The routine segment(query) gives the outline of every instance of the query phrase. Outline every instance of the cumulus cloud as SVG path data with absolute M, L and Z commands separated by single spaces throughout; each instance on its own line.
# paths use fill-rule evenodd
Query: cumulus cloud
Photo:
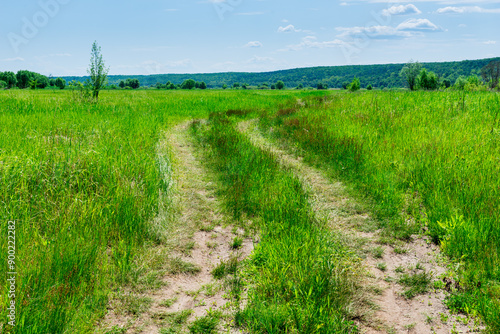
M 307 48 L 315 48 L 319 49 L 337 47 L 345 44 L 345 42 L 341 40 L 337 39 L 330 41 L 318 41 L 315 36 L 307 36 L 303 38 L 299 44 L 290 45 L 285 49 L 280 51 L 298 51 Z
M 449 7 L 439 8 L 436 12 L 440 14 L 455 14 L 476 13 L 485 13 L 496 14 L 500 14 L 500 9 L 487 9 L 477 6 L 467 6 L 459 7 L 447 6 Z
M 275 60 L 274 58 L 268 57 L 264 57 L 254 56 L 254 57 L 246 61 L 246 63 L 252 64 L 259 63 L 263 63 L 274 62 Z
M 244 45 L 244 47 L 249 48 L 258 48 L 263 46 L 261 42 L 259 41 L 252 41 L 248 42 L 248 43 Z
M 375 26 L 355 27 L 339 27 L 335 29 L 341 33 L 337 37 L 345 39 L 346 38 L 360 38 L 383 39 L 395 39 L 406 38 L 420 35 L 424 32 L 431 32 L 442 31 L 442 29 L 426 19 L 408 19 L 396 27 L 379 25 Z
M 406 31 L 401 31 L 396 28 L 388 26 L 372 26 L 368 27 L 354 27 L 346 28 L 340 27 L 336 29 L 342 33 L 338 36 L 343 38 L 348 37 L 354 38 L 359 37 L 367 37 L 377 39 L 387 39 L 402 38 L 411 37 L 413 33 Z
M 14 58 L 10 58 L 0 59 L 0 61 L 5 62 L 21 61 L 24 61 L 25 59 L 20 57 L 16 57 Z
M 291 24 L 285 27 L 280 26 L 278 29 L 278 32 L 281 33 L 298 32 L 302 31 L 299 29 L 297 29 L 292 25 Z
M 399 31 L 439 31 L 443 29 L 441 29 L 427 19 L 409 19 L 398 25 L 396 29 Z
M 411 4 L 409 4 L 405 5 L 393 6 L 389 8 L 382 11 L 382 14 L 386 16 L 397 15 L 404 15 L 421 14 L 421 12 L 415 5 Z

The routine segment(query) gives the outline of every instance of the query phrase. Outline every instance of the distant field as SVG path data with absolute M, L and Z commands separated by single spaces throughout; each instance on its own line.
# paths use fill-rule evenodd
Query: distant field
M 156 148 L 163 132 L 178 123 L 194 119 L 210 119 L 208 129 L 195 128 L 193 136 L 201 142 L 210 142 L 227 178 L 224 190 L 235 196 L 226 200 L 228 210 L 238 217 L 242 214 L 260 216 L 266 224 L 260 227 L 266 237 L 256 257 L 266 258 L 251 272 L 261 278 L 262 288 L 256 290 L 251 303 L 237 318 L 240 325 L 257 334 L 268 328 L 324 332 L 328 329 L 347 332 L 355 328 L 345 309 L 350 287 L 341 281 L 351 259 L 315 220 L 299 182 L 277 165 L 274 158 L 256 149 L 234 129 L 239 117 L 259 117 L 262 132 L 302 151 L 308 161 L 330 170 L 332 178 L 342 180 L 352 188 L 353 195 L 369 202 L 387 236 L 399 240 L 407 240 L 419 232 L 428 233 L 456 263 L 462 286 L 451 294 L 447 304 L 454 310 L 481 316 L 494 332 L 500 330 L 500 97 L 498 93 L 424 92 L 221 91 L 103 91 L 98 104 L 83 104 L 75 100 L 72 91 L 41 91 L 14 90 L 0 92 L 0 216 L 2 257 L 6 257 L 8 221 L 16 220 L 17 326 L 11 329 L 5 322 L 9 299 L 2 293 L 0 323 L 5 333 L 89 333 L 106 312 L 110 288 L 124 283 L 135 256 L 150 245 L 165 242 L 152 223 L 158 212 L 161 195 L 169 186 L 163 174 L 169 170 Z M 278 255 L 289 242 L 288 262 L 304 246 L 309 257 L 293 271 L 294 289 L 287 286 L 288 276 L 280 276 L 279 265 L 286 260 Z M 267 201 L 275 193 L 288 197 L 276 202 Z M 249 165 L 258 160 L 263 167 L 254 171 Z M 1 272 L 9 272 L 7 261 L 1 260 Z M 314 281 L 321 291 L 306 290 Z M 340 274 L 331 280 L 326 276 L 330 270 Z M 296 229 L 294 237 L 279 232 Z M 281 289 L 267 289 L 274 284 L 280 284 Z M 281 321 L 275 328 L 274 315 Z M 335 247 L 339 254 L 324 246 Z

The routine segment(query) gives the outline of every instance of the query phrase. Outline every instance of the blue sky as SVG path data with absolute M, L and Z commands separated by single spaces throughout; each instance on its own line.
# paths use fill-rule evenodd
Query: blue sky
M 327 1 L 321 0 L 300 1 L 296 0 L 124 0 L 120 1 L 74 0 L 18 0 L 5 2 L 0 15 L 0 71 L 26 69 L 53 76 L 86 75 L 92 42 L 97 39 L 111 74 L 191 73 L 237 71 L 268 71 L 300 67 L 360 64 L 402 63 L 411 59 L 423 62 L 474 59 L 500 56 L 500 1 L 480 0 L 439 1 L 431 0 L 406 1 L 358 0 Z

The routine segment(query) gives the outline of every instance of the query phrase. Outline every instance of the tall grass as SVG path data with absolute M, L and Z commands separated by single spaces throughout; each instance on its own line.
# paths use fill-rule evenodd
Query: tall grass
M 232 119 L 223 114 L 213 114 L 207 127 L 194 122 L 193 129 L 198 138 L 212 148 L 216 156 L 216 164 L 221 173 L 226 206 L 236 218 L 245 214 L 256 218 L 262 239 L 254 251 L 247 274 L 251 282 L 247 306 L 236 315 L 238 323 L 254 333 L 347 333 L 357 332 L 353 322 L 349 319 L 348 310 L 353 289 L 353 277 L 352 256 L 337 238 L 328 231 L 323 224 L 314 217 L 301 183 L 290 171 L 283 169 L 272 154 L 255 147 L 243 135 L 236 131 Z
M 147 91 L 119 92 L 107 91 L 102 94 L 99 104 L 83 104 L 73 99 L 72 93 L 63 91 L 0 91 L 0 227 L 4 237 L 0 238 L 1 257 L 7 257 L 7 222 L 16 219 L 17 263 L 17 325 L 13 328 L 7 325 L 6 306 L 10 301 L 3 292 L 0 298 L 0 326 L 4 333 L 90 333 L 96 320 L 106 313 L 110 285 L 122 283 L 126 279 L 141 248 L 150 243 L 161 242 L 162 236 L 156 234 L 151 223 L 158 212 L 159 195 L 168 186 L 162 173 L 169 169 L 161 166 L 155 150 L 161 132 L 173 123 L 193 117 L 203 117 L 222 108 L 233 108 L 245 110 L 258 110 L 269 107 L 286 97 L 275 94 L 260 94 L 240 92 L 169 92 Z M 7 273 L 7 262 L 2 260 L 0 264 L 0 273 Z M 8 284 L 3 274 L 1 287 L 7 290 Z
M 310 158 L 322 160 L 331 166 L 336 177 L 340 177 L 374 200 L 376 213 L 384 220 L 388 231 L 397 237 L 406 239 L 422 227 L 426 228 L 435 241 L 441 242 L 443 250 L 453 258 L 465 264 L 461 285 L 475 298 L 456 297 L 458 308 L 463 311 L 479 312 L 495 331 L 500 330 L 500 181 L 498 177 L 500 170 L 500 126 L 498 120 L 500 109 L 500 96 L 494 93 L 430 92 L 369 92 L 357 94 L 338 93 L 305 99 L 301 107 L 294 105 L 292 112 L 272 111 L 264 113 L 261 124 L 265 128 L 273 127 L 273 134 L 297 142 Z

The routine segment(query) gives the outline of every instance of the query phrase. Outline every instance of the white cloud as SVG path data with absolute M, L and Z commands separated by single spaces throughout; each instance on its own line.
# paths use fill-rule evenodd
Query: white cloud
M 358 38 L 385 39 L 383 40 L 405 38 L 422 35 L 423 32 L 429 32 L 442 31 L 442 29 L 426 19 L 409 19 L 395 27 L 378 25 L 380 26 L 352 27 L 338 27 L 335 29 L 341 33 L 337 36 L 340 38 L 346 39 Z
M 262 57 L 256 56 L 246 61 L 246 63 L 252 64 L 259 63 L 263 63 L 274 62 L 275 60 L 274 58 L 268 57 Z
M 244 45 L 244 47 L 249 48 L 258 48 L 263 46 L 261 42 L 259 41 L 252 41 L 248 42 L 248 43 Z
M 398 30 L 398 29 L 393 27 L 387 26 L 371 26 L 369 27 L 354 27 L 346 28 L 340 27 L 336 29 L 342 33 L 337 36 L 342 38 L 349 37 L 354 38 L 359 37 L 367 37 L 375 39 L 385 39 L 404 38 L 413 36 L 412 32 Z
M 297 29 L 292 25 L 291 24 L 285 27 L 280 26 L 278 29 L 278 32 L 281 33 L 298 32 L 302 31 L 299 29 Z
M 406 15 L 417 14 L 421 14 L 421 12 L 415 5 L 411 4 L 409 4 L 405 5 L 393 6 L 389 8 L 382 11 L 382 14 L 386 16 L 397 15 Z
M 5 62 L 21 61 L 23 61 L 26 59 L 19 57 L 14 57 L 16 58 L 12 58 L 0 59 L 0 61 Z
M 500 14 L 500 9 L 487 9 L 477 6 L 469 6 L 457 7 L 447 6 L 449 7 L 439 8 L 436 12 L 440 14 L 454 14 L 475 13 L 485 13 Z
M 345 42 L 341 40 L 337 39 L 330 41 L 318 41 L 315 36 L 307 36 L 301 39 L 301 43 L 287 46 L 287 48 L 279 51 L 298 51 L 307 48 L 315 48 L 320 49 L 327 48 L 338 47 L 345 44 Z
M 441 29 L 427 19 L 409 19 L 398 25 L 396 29 L 399 31 L 439 31 L 443 29 Z
M 488 41 L 483 42 L 483 44 L 488 45 L 495 45 L 496 43 L 496 41 L 490 40 Z
M 386 3 L 391 5 L 395 3 L 395 2 L 406 3 L 410 2 L 417 3 L 425 2 L 430 3 L 448 4 L 452 5 L 467 4 L 479 4 L 498 3 L 498 1 L 496 0 L 403 0 L 399 1 L 389 0 L 349 0 L 345 2 L 358 2 L 381 3 Z

